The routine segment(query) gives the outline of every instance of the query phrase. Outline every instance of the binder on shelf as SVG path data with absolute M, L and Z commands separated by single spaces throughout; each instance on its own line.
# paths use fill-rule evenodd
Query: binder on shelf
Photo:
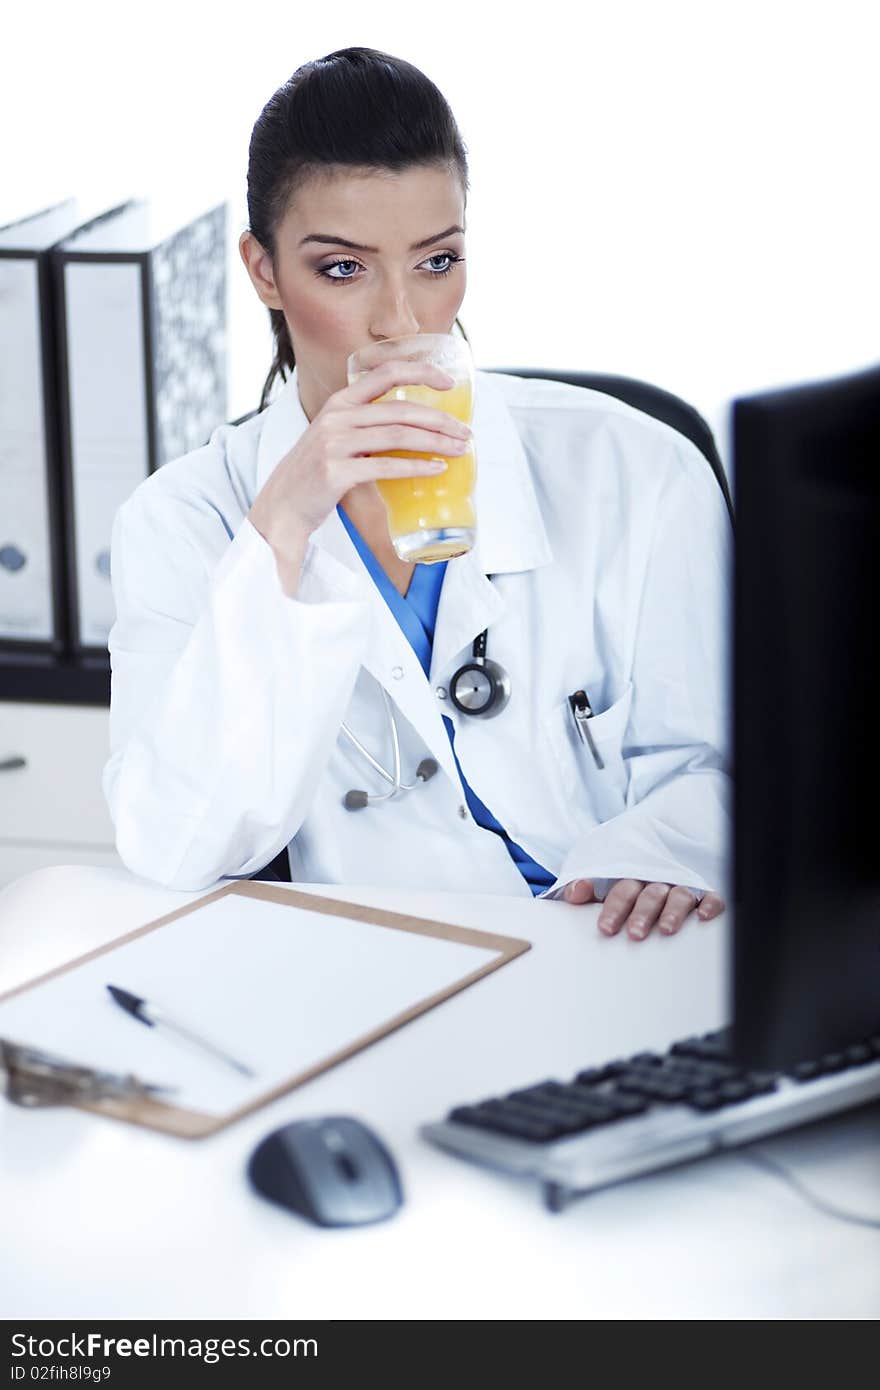
M 78 202 L 73 197 L 0 228 L 0 651 L 50 654 L 62 651 L 65 641 L 64 568 L 58 421 L 56 324 L 50 253 L 53 246 L 78 227 Z
M 66 528 L 67 586 L 71 643 L 78 654 L 104 650 L 115 617 L 110 576 L 110 544 L 114 514 L 138 484 L 164 463 L 203 444 L 227 413 L 226 306 L 226 202 L 192 216 L 149 199 L 134 199 L 91 220 L 52 251 L 59 326 L 59 395 Z

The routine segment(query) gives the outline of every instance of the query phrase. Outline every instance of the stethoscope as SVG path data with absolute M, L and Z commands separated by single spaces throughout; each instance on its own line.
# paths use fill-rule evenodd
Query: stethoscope
M 486 718 L 494 717 L 504 709 L 510 698 L 511 688 L 508 673 L 496 662 L 486 657 L 487 629 L 474 640 L 471 659 L 456 670 L 449 683 L 449 694 L 453 703 L 462 714 Z M 401 782 L 401 763 L 398 731 L 390 699 L 385 688 L 381 687 L 392 738 L 394 771 L 392 775 L 371 755 L 343 722 L 341 729 L 374 768 L 393 787 L 389 792 L 371 795 L 362 790 L 348 790 L 342 802 L 349 811 L 362 809 L 370 803 L 383 801 L 402 791 L 412 790 L 420 783 L 426 783 L 438 770 L 438 763 L 432 758 L 424 758 L 416 770 L 417 781 L 411 784 Z

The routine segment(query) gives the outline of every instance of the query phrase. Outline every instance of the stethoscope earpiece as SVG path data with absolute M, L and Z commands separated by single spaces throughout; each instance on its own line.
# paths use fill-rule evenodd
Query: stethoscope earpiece
M 368 795 L 365 791 L 352 789 L 347 792 L 344 799 L 344 805 L 347 810 L 352 811 L 365 808 L 367 806 L 369 799 Z

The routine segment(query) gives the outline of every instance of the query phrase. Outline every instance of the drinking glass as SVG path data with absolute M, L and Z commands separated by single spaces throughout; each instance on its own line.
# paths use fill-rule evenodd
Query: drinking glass
M 472 438 L 463 454 L 443 455 L 402 450 L 383 451 L 382 456 L 404 458 L 443 458 L 448 468 L 440 475 L 376 479 L 376 486 L 386 507 L 390 537 L 399 559 L 430 564 L 460 556 L 472 549 L 476 533 L 476 517 L 473 493 L 476 479 L 476 459 Z M 375 401 L 410 400 L 439 409 L 470 425 L 473 416 L 474 364 L 467 342 L 454 334 L 420 334 L 388 339 L 356 350 L 347 359 L 347 378 L 350 385 L 371 369 L 390 359 L 427 361 L 453 377 L 453 387 L 443 390 L 420 384 L 399 385 L 377 397 Z

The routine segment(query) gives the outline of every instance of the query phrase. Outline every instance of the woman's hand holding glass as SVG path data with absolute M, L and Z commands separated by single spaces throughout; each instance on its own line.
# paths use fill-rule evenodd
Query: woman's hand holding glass
M 447 456 L 448 469 L 434 478 L 411 476 L 377 480 L 376 488 L 385 506 L 389 536 L 398 559 L 411 562 L 438 563 L 465 555 L 475 544 L 477 519 L 475 506 L 476 456 L 472 447 L 458 456 Z M 475 389 L 475 368 L 467 340 L 452 333 L 418 333 L 373 342 L 351 353 L 347 361 L 347 380 L 352 383 L 387 360 L 421 361 L 450 374 L 454 386 L 441 394 L 431 387 L 413 386 L 396 389 L 391 395 L 445 411 L 468 426 L 472 419 Z
M 307 537 L 318 528 L 346 493 L 358 484 L 383 479 L 442 473 L 447 466 L 442 460 L 387 457 L 382 451 L 405 450 L 423 454 L 459 455 L 470 447 L 471 428 L 448 413 L 417 402 L 396 400 L 381 402 L 376 399 L 399 385 L 420 384 L 447 391 L 454 383 L 450 375 L 429 363 L 418 361 L 387 361 L 362 375 L 356 382 L 330 395 L 305 432 L 274 469 L 252 505 L 247 517 L 275 551 L 287 592 L 297 576 Z
M 695 895 L 683 886 L 621 878 L 608 891 L 598 924 L 603 934 L 616 934 L 625 926 L 630 939 L 643 940 L 656 924 L 663 935 L 678 932 L 691 911 L 697 906 Z M 566 885 L 563 896 L 565 901 L 574 904 L 593 903 L 597 901 L 592 880 L 580 879 Z M 725 902 L 716 893 L 706 892 L 696 910 L 701 920 L 708 920 L 719 915 L 725 908 Z

